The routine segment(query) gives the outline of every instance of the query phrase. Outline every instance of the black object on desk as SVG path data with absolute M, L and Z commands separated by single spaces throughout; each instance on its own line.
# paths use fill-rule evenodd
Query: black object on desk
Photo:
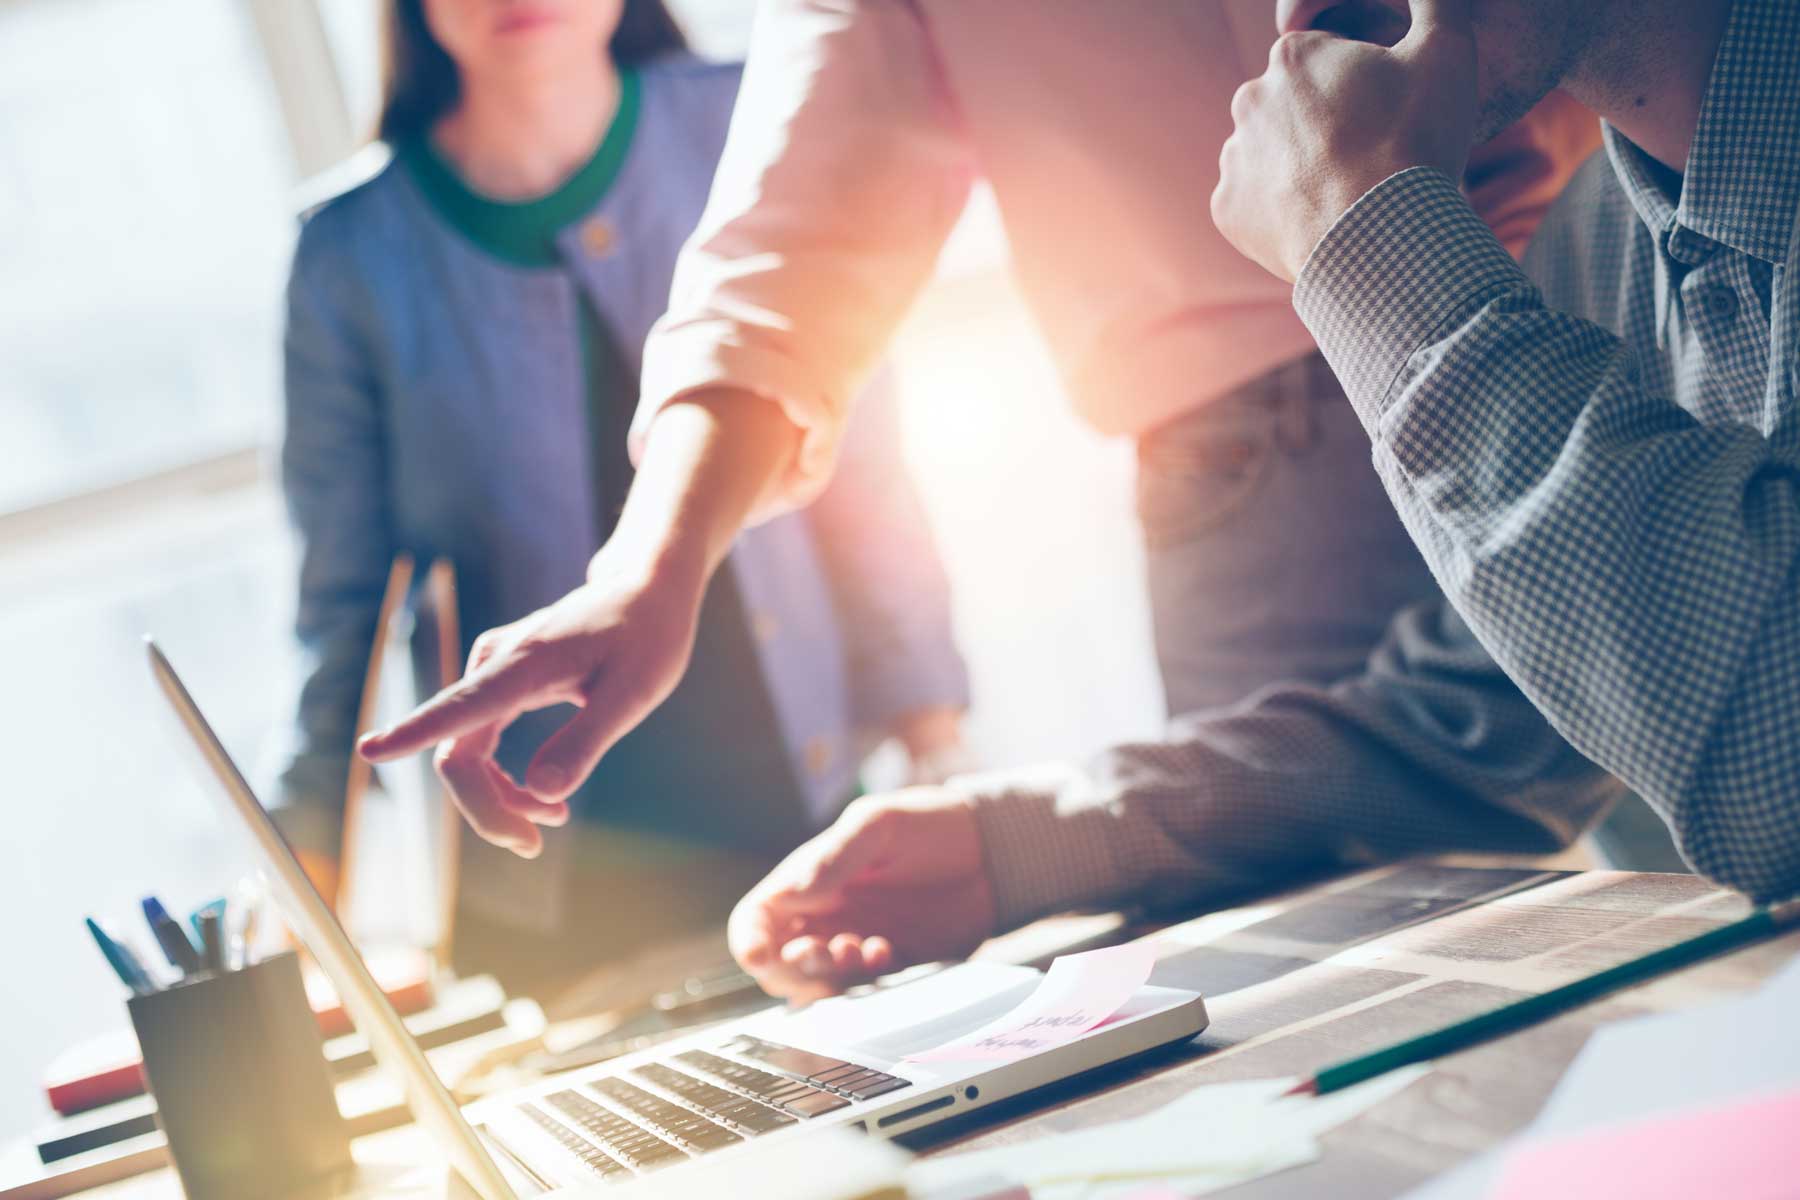
M 350 1167 L 349 1131 L 340 1116 L 316 1021 L 308 1005 L 296 957 L 285 952 L 233 972 L 201 973 L 164 990 L 131 998 L 128 1007 L 141 1049 L 145 1075 L 186 1196 L 193 1200 L 244 1200 L 279 1195 Z

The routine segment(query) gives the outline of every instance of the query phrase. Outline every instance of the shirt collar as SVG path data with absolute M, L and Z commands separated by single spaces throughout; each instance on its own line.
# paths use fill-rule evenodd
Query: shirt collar
M 1695 239 L 1719 243 L 1779 265 L 1786 257 L 1800 207 L 1800 5 L 1791 0 L 1736 0 L 1705 93 L 1685 176 L 1680 178 L 1678 200 L 1659 177 L 1669 173 L 1609 125 L 1605 131 L 1608 152 L 1623 187 L 1641 218 L 1677 258 L 1686 258 Z
M 1603 142 L 1614 171 L 1631 205 L 1645 225 L 1666 249 L 1668 240 L 1675 227 L 1681 178 L 1645 153 L 1609 123 L 1602 126 Z

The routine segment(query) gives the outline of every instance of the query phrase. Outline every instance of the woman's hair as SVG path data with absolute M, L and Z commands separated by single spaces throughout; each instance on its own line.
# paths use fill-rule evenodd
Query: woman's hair
M 424 12 L 424 0 L 388 0 L 384 33 L 383 102 L 375 136 L 392 144 L 422 135 L 456 103 L 460 88 L 457 66 L 430 31 Z M 687 49 L 685 36 L 661 0 L 624 0 L 621 18 L 607 50 L 620 67 L 636 66 L 659 56 Z

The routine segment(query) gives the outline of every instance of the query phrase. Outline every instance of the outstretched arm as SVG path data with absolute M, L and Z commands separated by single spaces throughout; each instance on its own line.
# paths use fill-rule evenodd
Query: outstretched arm
M 438 768 L 478 833 L 527 856 L 539 852 L 542 826 L 567 820 L 566 800 L 610 747 L 668 695 L 686 667 L 704 586 L 746 520 L 804 499 L 824 484 L 848 403 L 928 272 L 969 187 L 969 168 L 932 63 L 922 20 L 908 0 L 879 0 L 851 6 L 817 0 L 768 0 L 761 12 L 731 133 L 706 213 L 677 266 L 671 308 L 646 345 L 643 397 L 633 435 L 639 470 L 617 530 L 590 566 L 587 584 L 548 608 L 478 639 L 467 677 L 392 728 L 363 740 L 363 753 L 384 760 L 439 744 Z M 540 748 L 520 786 L 492 758 L 504 727 L 521 713 L 559 703 L 581 710 Z
M 567 821 L 567 800 L 607 750 L 668 695 L 686 668 L 705 585 L 747 517 L 790 459 L 797 434 L 779 410 L 757 398 L 725 392 L 695 394 L 663 411 L 651 430 L 638 474 L 614 535 L 591 562 L 586 583 L 553 605 L 478 637 L 467 674 L 390 729 L 365 736 L 359 749 L 379 762 L 438 745 L 437 766 L 468 820 L 482 836 L 530 857 L 542 848 L 538 827 Z M 493 761 L 502 730 L 522 713 L 558 703 L 574 703 L 581 710 L 537 751 L 521 787 Z
M 1328 687 L 1297 683 L 1269 687 L 1241 705 L 1180 718 L 1160 740 L 1109 748 L 1084 769 L 1061 766 L 964 776 L 944 786 L 860 799 L 833 828 L 798 850 L 739 905 L 731 926 L 733 953 L 774 994 L 812 999 L 900 965 L 966 952 L 987 936 L 1046 914 L 1073 909 L 1219 903 L 1324 870 L 1447 851 L 1542 853 L 1563 847 L 1606 808 L 1620 786 L 1568 746 L 1514 687 L 1440 598 L 1403 611 L 1360 674 Z

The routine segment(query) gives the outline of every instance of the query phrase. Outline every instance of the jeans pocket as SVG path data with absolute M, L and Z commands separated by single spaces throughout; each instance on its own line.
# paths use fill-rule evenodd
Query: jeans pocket
M 1264 402 L 1244 403 L 1232 397 L 1143 435 L 1139 440 L 1136 506 L 1147 545 L 1153 549 L 1191 541 L 1220 526 L 1252 501 L 1269 474 L 1276 447 L 1275 415 Z

